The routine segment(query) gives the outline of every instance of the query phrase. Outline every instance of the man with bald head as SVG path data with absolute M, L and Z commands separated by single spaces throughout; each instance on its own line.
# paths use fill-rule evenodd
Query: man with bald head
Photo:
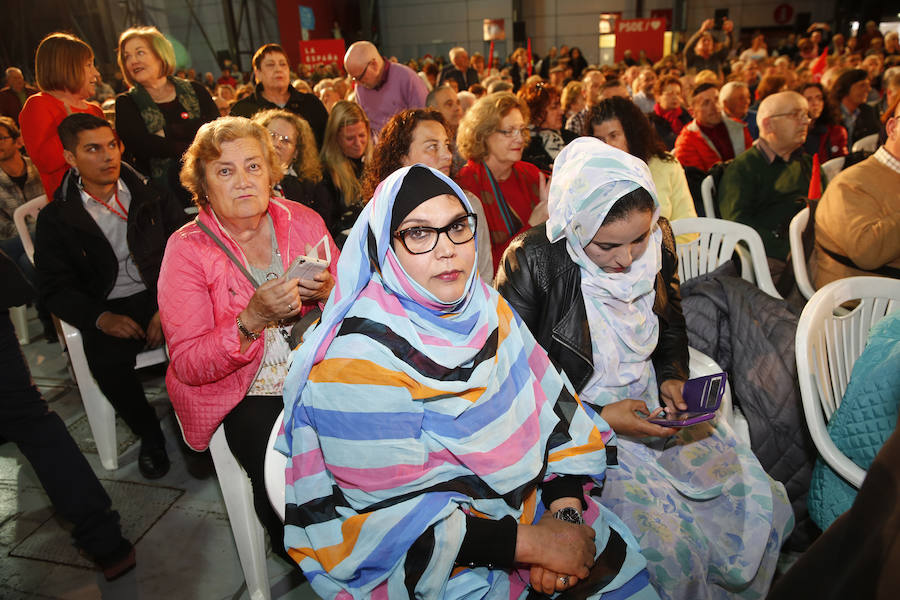
M 750 149 L 739 155 L 725 171 L 718 188 L 718 199 L 722 217 L 751 226 L 760 234 L 768 257 L 782 261 L 786 260 L 789 251 L 788 228 L 790 221 L 806 204 L 812 169 L 812 157 L 803 152 L 802 146 L 805 141 L 809 121 L 807 100 L 801 95 L 791 90 L 767 96 L 760 105 L 757 114 L 760 136 Z M 824 190 L 825 182 L 823 177 L 821 183 Z
M 20 69 L 13 67 L 8 67 L 5 73 L 7 85 L 0 90 L 0 115 L 12 118 L 18 127 L 18 117 L 26 99 L 31 95 L 38 93 L 38 89 L 26 84 L 24 77 Z
M 444 67 L 440 73 L 437 82 L 438 86 L 444 85 L 451 79 L 456 81 L 458 85 L 458 91 L 466 91 L 472 85 L 479 83 L 480 80 L 477 72 L 470 64 L 468 53 L 463 47 L 454 47 L 449 52 L 449 56 L 451 64 Z
M 424 108 L 428 91 L 424 83 L 412 69 L 401 64 L 386 61 L 371 42 L 359 41 L 349 47 L 344 58 L 344 68 L 356 83 L 356 99 L 369 118 L 373 134 L 377 137 L 383 126 L 394 114 L 409 108 Z

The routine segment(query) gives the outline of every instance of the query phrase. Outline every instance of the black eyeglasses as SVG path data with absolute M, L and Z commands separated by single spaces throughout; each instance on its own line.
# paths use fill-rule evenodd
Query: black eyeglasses
M 351 79 L 358 82 L 359 81 L 364 77 L 370 66 L 374 63 L 375 63 L 375 59 L 372 59 L 366 64 L 364 69 L 359 76 L 351 76 Z
M 449 240 L 457 246 L 471 241 L 475 235 L 477 223 L 476 214 L 469 213 L 444 227 L 439 228 L 420 226 L 412 227 L 394 232 L 393 237 L 400 240 L 406 250 L 412 254 L 424 254 L 433 250 L 436 246 L 441 233 L 446 233 Z

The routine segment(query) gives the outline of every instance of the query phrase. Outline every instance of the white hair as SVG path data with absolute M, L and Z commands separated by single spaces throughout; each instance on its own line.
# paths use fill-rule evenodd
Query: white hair
M 745 88 L 750 89 L 746 83 L 738 81 L 732 81 L 725 84 L 720 90 L 719 94 L 719 98 L 720 102 L 725 102 L 737 89 L 741 88 Z
M 451 61 L 451 62 L 455 60 L 455 57 L 461 53 L 461 52 L 464 53 L 468 54 L 466 50 L 462 47 L 455 47 L 449 50 L 449 57 Z

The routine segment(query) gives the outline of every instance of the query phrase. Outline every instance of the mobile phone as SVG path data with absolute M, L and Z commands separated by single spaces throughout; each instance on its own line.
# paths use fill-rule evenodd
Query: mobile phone
M 717 374 L 700 377 L 689 380 L 684 384 L 682 395 L 687 405 L 687 411 L 667 412 L 647 420 L 652 423 L 668 427 L 683 427 L 710 420 L 714 417 L 724 395 L 727 375 L 723 372 Z
M 290 264 L 285 273 L 285 278 L 288 279 L 294 278 L 311 280 L 319 273 L 330 266 L 330 248 L 327 241 L 327 236 L 323 237 L 310 252 L 310 254 L 297 256 Z

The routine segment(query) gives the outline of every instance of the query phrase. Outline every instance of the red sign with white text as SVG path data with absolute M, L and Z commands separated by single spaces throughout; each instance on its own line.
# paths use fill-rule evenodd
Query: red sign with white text
M 665 19 L 659 18 L 643 18 L 639 19 L 619 20 L 616 27 L 616 41 L 614 59 L 617 63 L 622 60 L 625 50 L 631 50 L 634 58 L 638 58 L 639 51 L 644 50 L 651 61 L 656 62 L 662 58 L 665 28 Z
M 339 69 L 343 71 L 343 59 L 345 51 L 345 41 L 342 39 L 320 39 L 316 40 L 299 41 L 300 55 L 300 63 L 312 66 L 320 64 L 326 64 L 336 63 Z

